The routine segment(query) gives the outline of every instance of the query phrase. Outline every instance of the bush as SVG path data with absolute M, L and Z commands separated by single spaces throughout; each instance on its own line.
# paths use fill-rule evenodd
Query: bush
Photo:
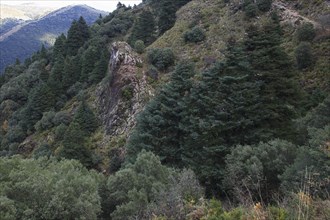
M 312 41 L 316 35 L 314 27 L 312 23 L 304 23 L 297 29 L 296 36 L 298 41 Z
M 257 6 L 260 11 L 265 12 L 269 11 L 271 9 L 272 1 L 273 0 L 257 0 Z
M 264 200 L 271 199 L 266 196 L 278 192 L 280 184 L 279 175 L 283 174 L 287 167 L 292 164 L 296 156 L 296 146 L 286 141 L 277 139 L 275 140 L 253 146 L 238 146 L 227 156 L 226 165 L 226 176 L 224 182 L 233 192 L 235 197 L 240 201 L 249 200 L 251 195 L 255 199 L 260 199 L 261 196 Z
M 174 64 L 174 55 L 171 49 L 169 48 L 160 49 L 156 48 L 157 49 L 152 49 L 148 51 L 147 55 L 149 63 L 153 64 L 157 69 L 161 70 L 165 70 L 169 67 Z
M 194 27 L 194 28 L 186 32 L 185 31 L 184 38 L 185 42 L 191 42 L 195 43 L 203 41 L 205 38 L 206 37 L 202 29 L 198 27 Z
M 57 126 L 61 124 L 68 125 L 70 124 L 71 120 L 72 120 L 70 115 L 69 113 L 64 111 L 59 111 L 61 112 L 57 112 L 54 117 L 53 120 L 54 125 Z
M 256 16 L 257 15 L 258 9 L 257 5 L 253 3 L 252 3 L 250 4 L 249 4 L 244 8 L 245 14 L 248 18 L 252 18 Z
M 311 66 L 313 62 L 313 56 L 312 51 L 311 44 L 307 42 L 301 42 L 295 51 L 295 55 L 297 63 L 298 69 L 304 69 Z
M 99 180 L 102 178 L 95 172 L 86 170 L 78 161 L 68 160 L 63 160 L 59 161 L 52 159 L 41 158 L 37 159 L 22 159 L 18 157 L 0 158 L 1 185 L 0 190 L 0 210 L 1 220 L 4 216 L 8 219 L 97 219 L 98 214 L 101 212 L 100 199 L 98 192 Z
M 43 117 L 35 124 L 35 129 L 39 132 L 52 128 L 54 126 L 53 121 L 53 120 L 55 116 L 55 112 L 54 111 L 51 111 L 43 113 Z
M 137 53 L 141 54 L 143 53 L 145 49 L 145 45 L 143 41 L 141 40 L 137 40 L 134 44 L 134 49 L 135 49 Z

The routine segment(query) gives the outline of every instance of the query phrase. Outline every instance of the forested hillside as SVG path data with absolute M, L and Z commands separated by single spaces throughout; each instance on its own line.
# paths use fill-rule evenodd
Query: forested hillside
M 313 219 L 330 219 L 330 213 L 330 47 L 329 2 L 300 0 L 144 0 L 141 4 L 133 7 L 118 3 L 116 10 L 88 26 L 83 16 L 73 22 L 68 32 L 57 37 L 54 46 L 48 49 L 43 48 L 23 62 L 8 66 L 0 79 L 0 215 L 4 219 L 86 219 L 221 220 L 254 219 L 258 220 Z

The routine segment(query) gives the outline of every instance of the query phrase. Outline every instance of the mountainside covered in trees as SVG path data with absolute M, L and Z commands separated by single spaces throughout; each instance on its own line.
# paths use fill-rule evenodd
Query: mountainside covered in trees
M 329 1 L 292 0 L 288 1 L 255 0 L 146 0 L 138 6 L 128 7 L 119 2 L 115 11 L 88 26 L 83 16 L 73 22 L 67 34 L 57 37 L 54 46 L 48 49 L 43 48 L 23 62 L 8 66 L 0 79 L 0 215 L 7 219 L 147 219 L 229 220 L 246 219 L 330 219 L 330 163 L 330 54 Z
M 70 6 L 56 10 L 39 19 L 24 21 L 26 22 L 18 22 L 14 20 L 4 21 L 1 22 L 0 42 L 0 51 L 1 55 L 0 62 L 0 73 L 2 73 L 6 66 L 15 63 L 16 58 L 17 59 L 22 61 L 27 58 L 40 49 L 43 45 L 47 47 L 53 46 L 56 37 L 62 33 L 66 33 L 70 26 L 73 20 L 83 16 L 87 23 L 87 24 L 91 24 L 99 18 L 100 14 L 105 16 L 105 12 L 97 10 L 85 5 L 78 5 L 76 6 Z

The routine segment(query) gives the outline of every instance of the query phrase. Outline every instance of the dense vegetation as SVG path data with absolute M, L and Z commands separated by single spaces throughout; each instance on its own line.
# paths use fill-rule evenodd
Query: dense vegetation
M 0 80 L 0 216 L 4 219 L 200 219 L 208 220 L 219 219 L 231 220 L 244 219 L 329 219 L 330 168 L 329 157 L 330 123 L 329 70 L 329 64 L 323 61 L 329 45 L 329 34 L 317 39 L 318 32 L 312 23 L 303 23 L 297 27 L 295 33 L 288 36 L 288 27 L 292 31 L 295 27 L 281 25 L 279 13 L 271 8 L 272 0 L 242 1 L 208 1 L 212 8 L 221 8 L 244 20 L 245 35 L 241 38 L 232 33 L 224 40 L 226 50 L 221 50 L 222 58 L 195 59 L 186 55 L 191 48 L 200 55 L 205 51 L 196 49 L 209 44 L 213 38 L 211 24 L 205 25 L 203 19 L 193 21 L 185 27 L 175 15 L 183 5 L 186 11 L 200 1 L 174 0 L 145 0 L 141 5 L 132 7 L 119 3 L 116 10 L 89 27 L 83 17 L 73 22 L 67 35 L 60 35 L 51 49 L 42 48 L 24 62 L 9 66 Z M 100 88 L 108 90 L 116 78 L 114 70 L 108 70 L 110 56 L 108 48 L 113 42 L 127 40 L 145 62 L 136 64 L 154 94 L 146 100 L 133 128 L 126 134 L 107 134 L 96 99 Z M 179 39 L 183 56 L 179 55 L 177 47 L 155 47 L 176 29 L 180 24 Z M 128 106 L 133 106 L 134 88 L 124 86 L 119 93 Z M 316 77 L 311 83 L 307 79 L 312 73 Z M 201 68 L 201 60 L 206 62 Z

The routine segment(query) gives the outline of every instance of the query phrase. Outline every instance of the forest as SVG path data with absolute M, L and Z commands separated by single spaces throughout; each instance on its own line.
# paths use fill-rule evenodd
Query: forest
M 324 1 L 290 0 L 144 0 L 140 5 L 128 6 L 119 2 L 115 11 L 88 26 L 83 17 L 73 22 L 68 32 L 57 37 L 54 46 L 47 48 L 43 46 L 31 57 L 7 67 L 0 77 L 0 215 L 2 220 L 27 219 L 95 219 L 128 220 L 132 219 L 171 220 L 291 220 L 330 219 L 330 23 L 330 6 Z

